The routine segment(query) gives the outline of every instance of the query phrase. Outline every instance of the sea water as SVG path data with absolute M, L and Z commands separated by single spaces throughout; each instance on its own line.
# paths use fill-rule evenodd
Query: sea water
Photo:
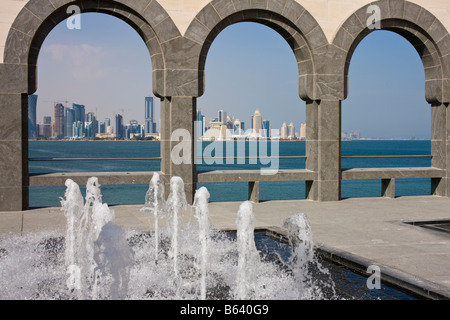
M 158 141 L 29 141 L 29 158 L 147 158 L 160 156 L 160 145 Z M 29 161 L 29 168 L 30 174 L 36 174 L 60 172 L 108 172 L 131 171 L 160 171 L 160 160 L 127 160 L 93 161 Z M 431 142 L 423 140 L 403 140 L 399 141 L 391 140 L 342 141 L 342 155 L 427 155 L 431 153 Z M 430 158 L 342 158 L 342 168 L 395 167 L 428 167 L 432 164 Z M 305 181 L 284 181 L 282 182 L 260 182 L 260 200 L 280 200 L 301 199 L 305 197 Z M 112 205 L 121 204 L 141 204 L 149 185 L 104 185 L 101 189 L 106 202 Z M 216 183 L 198 184 L 198 188 L 205 186 L 210 192 L 210 201 L 243 201 L 247 199 L 248 193 L 248 186 L 246 182 L 238 183 Z M 381 180 L 343 180 L 341 192 L 343 198 L 352 197 L 380 197 Z M 59 206 L 57 198 L 64 195 L 64 187 L 44 186 L 30 188 L 30 207 Z M 430 195 L 431 183 L 430 179 L 396 179 L 396 194 L 400 196 L 419 195 Z M 279 148 L 280 156 L 305 156 L 305 141 L 280 141 Z M 217 164 L 207 165 L 203 163 L 197 166 L 197 171 L 259 169 L 261 165 L 251 165 L 248 160 L 243 164 Z M 305 159 L 279 159 L 280 169 L 305 169 Z M 204 148 L 211 142 L 204 142 Z M 85 193 L 83 185 L 80 190 Z

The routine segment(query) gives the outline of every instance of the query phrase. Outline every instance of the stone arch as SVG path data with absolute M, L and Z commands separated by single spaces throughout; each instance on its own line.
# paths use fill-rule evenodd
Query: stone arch
M 151 57 L 153 77 L 153 90 L 156 96 L 162 96 L 164 91 L 164 79 L 165 61 L 161 43 L 180 35 L 179 31 L 166 11 L 154 0 L 115 0 L 111 1 L 103 0 L 96 1 L 82 0 L 73 1 L 67 0 L 54 1 L 46 0 L 42 1 L 30 0 L 19 13 L 12 25 L 7 37 L 4 54 L 4 65 L 15 65 L 16 72 L 20 73 L 17 80 L 15 91 L 30 94 L 36 91 L 36 74 L 37 60 L 40 48 L 47 35 L 58 24 L 73 14 L 66 11 L 70 5 L 78 5 L 81 13 L 96 12 L 112 15 L 126 22 L 140 35 L 148 49 Z
M 363 38 L 370 33 L 377 30 L 387 30 L 395 32 L 402 36 L 412 44 L 418 53 L 424 66 L 426 99 L 429 103 L 448 103 L 450 99 L 450 36 L 441 22 L 427 10 L 413 3 L 402 0 L 394 1 L 380 0 L 367 5 L 354 12 L 342 25 L 337 32 L 332 42 L 333 49 L 337 52 L 338 59 L 334 67 L 334 72 L 340 74 L 344 77 L 342 101 L 348 94 L 348 73 L 350 61 L 354 51 Z M 380 28 L 369 28 L 367 24 L 370 14 L 368 10 L 370 5 L 377 5 L 380 9 Z
M 42 43 L 51 30 L 59 23 L 70 16 L 73 12 L 67 13 L 67 8 L 71 5 L 78 5 L 81 13 L 88 12 L 98 12 L 113 15 L 125 21 L 139 33 L 149 50 L 152 64 L 153 80 L 153 93 L 159 97 L 164 97 L 166 86 L 165 80 L 166 64 L 165 52 L 162 44 L 174 38 L 180 37 L 180 32 L 162 6 L 155 0 L 29 0 L 16 17 L 9 31 L 5 45 L 3 61 L 0 65 L 0 106 L 6 117 L 2 117 L 0 129 L 0 143 L 2 168 L 7 168 L 6 174 L 0 183 L 0 199 L 10 199 L 6 201 L 0 201 L 0 210 L 12 211 L 28 209 L 28 193 L 29 185 L 27 123 L 28 95 L 36 91 L 36 62 Z
M 193 56 L 190 67 L 198 72 L 198 80 L 197 96 L 201 96 L 204 91 L 204 68 L 208 51 L 213 41 L 219 33 L 229 25 L 240 22 L 255 22 L 263 24 L 278 32 L 288 43 L 294 52 L 299 67 L 299 96 L 304 100 L 312 100 L 318 98 L 315 88 L 316 60 L 316 50 L 327 46 L 328 42 L 320 26 L 307 10 L 294 0 L 263 0 L 257 1 L 233 0 L 213 0 L 204 7 L 197 15 L 186 30 L 185 37 L 188 41 L 196 44 L 196 56 Z
M 448 134 L 450 126 L 448 105 L 450 101 L 450 35 L 442 23 L 432 14 L 424 8 L 411 2 L 403 0 L 379 0 L 364 6 L 352 14 L 342 25 L 337 32 L 332 42 L 331 47 L 337 59 L 332 71 L 341 75 L 344 79 L 342 86 L 342 101 L 348 96 L 348 73 L 350 61 L 355 49 L 365 36 L 378 29 L 392 31 L 402 36 L 413 45 L 420 57 L 423 64 L 425 75 L 425 99 L 431 106 L 431 167 L 446 170 L 444 177 L 431 179 L 431 193 L 438 195 L 448 195 L 450 189 L 447 164 L 450 157 L 448 146 Z M 379 28 L 369 27 L 368 19 L 373 12 L 368 7 L 372 5 L 376 5 L 379 10 Z

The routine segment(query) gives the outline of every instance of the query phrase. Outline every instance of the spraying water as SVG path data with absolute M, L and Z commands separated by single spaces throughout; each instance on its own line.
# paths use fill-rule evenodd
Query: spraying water
M 132 256 L 131 249 L 126 242 L 122 228 L 113 224 L 114 212 L 101 202 L 100 186 L 97 178 L 93 177 L 88 180 L 86 187 L 86 200 L 84 204 L 79 187 L 75 182 L 69 179 L 66 182 L 65 200 L 61 201 L 67 221 L 66 263 L 69 276 L 66 283 L 69 290 L 76 292 L 79 299 L 89 299 L 106 298 L 110 294 L 112 299 L 126 298 L 123 294 L 128 282 L 126 278 L 127 270 L 132 263 Z M 109 274 L 113 278 L 110 290 L 106 293 L 99 294 L 98 281 L 105 281 Z M 102 275 L 106 275 L 105 279 L 100 279 Z
M 195 210 L 195 217 L 197 218 L 199 226 L 199 239 L 201 247 L 200 254 L 199 262 L 201 278 L 200 283 L 200 298 L 205 301 L 206 298 L 206 281 L 207 269 L 208 251 L 209 241 L 210 243 L 209 234 L 210 229 L 209 220 L 209 216 L 208 203 L 210 195 L 206 188 L 202 187 L 196 192 L 193 206 Z
M 179 214 L 181 214 L 182 210 L 187 207 L 187 203 L 184 190 L 184 184 L 183 180 L 179 177 L 172 177 L 170 183 L 171 187 L 169 196 L 167 201 L 168 207 L 169 216 L 171 219 L 171 250 L 169 253 L 173 261 L 173 269 L 176 279 L 178 276 L 179 271 L 178 260 L 178 255 L 179 247 L 178 249 L 179 226 Z
M 255 284 L 256 268 L 260 261 L 258 251 L 257 251 L 254 239 L 254 215 L 251 202 L 247 201 L 241 204 L 237 214 L 237 218 L 236 222 L 237 226 L 237 244 L 239 257 L 238 261 L 237 282 L 235 297 L 237 299 L 248 299 L 254 297 L 256 289 Z
M 336 296 L 334 288 L 334 284 L 331 280 L 331 276 L 326 268 L 323 267 L 317 260 L 314 253 L 314 246 L 311 229 L 306 214 L 300 213 L 287 218 L 284 223 L 284 227 L 288 232 L 288 236 L 292 251 L 289 263 L 291 267 L 295 282 L 298 287 L 297 291 L 299 295 L 296 299 L 313 299 L 319 297 L 323 297 L 326 290 L 331 291 L 332 298 Z M 315 272 L 330 281 L 323 280 L 313 274 Z
M 159 261 L 158 260 L 159 248 L 159 227 L 158 223 L 159 219 L 159 215 L 166 211 L 166 205 L 164 197 L 164 184 L 160 177 L 158 173 L 154 173 L 149 185 L 149 189 L 148 190 L 145 197 L 145 204 L 141 211 L 153 213 L 154 219 L 154 229 L 155 257 L 155 262 Z
M 88 180 L 85 200 L 81 194 L 79 186 L 72 180 L 67 180 L 65 197 L 61 202 L 66 220 L 66 231 L 64 236 L 49 234 L 31 234 L 24 237 L 0 237 L 0 299 L 200 299 L 322 299 L 336 297 L 325 294 L 324 290 L 334 289 L 332 281 L 326 281 L 327 270 L 318 263 L 313 252 L 311 233 L 306 215 L 298 214 L 285 221 L 285 227 L 289 235 L 291 251 L 288 259 L 269 260 L 256 246 L 254 229 L 255 217 L 252 205 L 249 201 L 242 203 L 237 213 L 235 235 L 216 229 L 211 222 L 208 206 L 209 192 L 204 187 L 197 190 L 193 206 L 187 204 L 183 181 L 178 177 L 173 177 L 170 182 L 170 194 L 164 202 L 164 185 L 159 175 L 155 174 L 150 182 L 142 211 L 152 213 L 154 219 L 153 230 L 146 232 L 125 229 L 114 223 L 115 212 L 103 203 L 98 181 L 95 177 Z M 17 277 L 16 266 L 21 265 L 22 277 Z

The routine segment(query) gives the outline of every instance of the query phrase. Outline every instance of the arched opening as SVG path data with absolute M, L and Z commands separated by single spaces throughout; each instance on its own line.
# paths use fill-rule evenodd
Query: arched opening
M 298 58 L 294 53 L 290 43 L 270 26 L 255 22 L 239 22 L 226 27 L 217 35 L 208 51 L 205 66 L 205 92 L 197 101 L 198 136 L 203 136 L 202 147 L 197 146 L 197 152 L 202 149 L 202 162 L 197 163 L 197 172 L 220 170 L 257 170 L 275 165 L 280 169 L 305 169 L 305 102 L 299 98 L 299 68 L 297 64 Z M 305 194 L 305 181 L 278 181 L 263 182 L 259 184 L 259 200 L 288 199 L 299 199 Z M 248 182 L 205 183 L 211 193 L 211 201 L 245 200 L 248 196 Z M 276 164 L 269 160 L 264 163 L 263 156 L 278 156 L 272 151 L 281 156 Z M 223 135 L 225 128 L 230 136 L 224 141 L 217 141 L 217 135 Z M 256 156 L 261 158 L 257 159 L 241 158 Z M 292 123 L 291 134 L 288 126 Z M 257 129 L 265 130 L 258 134 Z M 227 159 L 219 159 L 222 155 Z M 199 182 L 198 187 L 204 185 Z
M 416 50 L 406 38 L 394 32 L 383 30 L 377 30 L 367 35 L 358 45 L 351 57 L 348 75 L 349 96 L 342 103 L 342 169 L 361 168 L 430 167 L 431 163 L 431 124 L 431 106 L 425 99 L 425 77 L 424 66 Z M 380 196 L 382 180 L 342 180 L 341 197 Z M 418 178 L 416 179 L 395 179 L 396 196 L 430 194 L 431 186 L 431 178 Z M 381 156 L 402 156 L 400 158 Z
M 40 48 L 37 66 L 38 70 L 36 111 L 38 127 L 42 130 L 35 135 L 40 139 L 29 141 L 29 159 L 52 159 L 45 161 L 29 161 L 29 175 L 56 173 L 87 172 L 160 171 L 160 161 L 132 160 L 132 158 L 146 158 L 159 157 L 159 142 L 150 140 L 156 139 L 159 128 L 159 103 L 152 93 L 152 63 L 148 48 L 141 35 L 125 21 L 107 14 L 97 13 L 81 13 L 81 29 L 69 29 L 66 20 L 60 22 L 48 35 Z M 110 204 L 130 204 L 143 202 L 148 185 L 123 185 L 102 185 L 103 199 Z M 63 196 L 65 188 L 61 186 L 30 186 L 30 207 L 59 206 L 59 197 Z M 152 117 L 146 112 L 147 104 L 147 97 L 151 97 L 153 110 Z M 123 160 L 104 160 L 107 158 L 119 158 Z M 147 127 L 146 122 L 150 122 L 150 131 Z M 62 162 L 61 158 L 72 160 Z M 81 161 L 76 158 L 91 159 Z

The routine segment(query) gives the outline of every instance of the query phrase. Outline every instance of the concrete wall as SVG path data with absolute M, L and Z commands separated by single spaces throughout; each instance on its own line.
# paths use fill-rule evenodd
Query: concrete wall
M 368 0 L 295 0 L 300 4 L 317 20 L 329 42 L 331 43 L 339 28 L 343 24 L 346 19 L 360 8 L 372 2 Z M 208 0 L 158 0 L 159 4 L 166 10 L 182 35 L 184 35 L 187 29 L 196 16 L 210 1 Z M 7 35 L 14 20 L 20 11 L 28 1 L 26 0 L 1 0 L 0 9 L 0 61 L 3 61 L 3 53 Z M 446 0 L 412 0 L 411 3 L 414 3 L 426 9 L 442 22 L 446 29 L 450 31 L 450 2 Z
M 450 136 L 450 114 L 448 106 L 450 96 L 450 2 L 442 0 L 426 1 L 383 0 L 371 2 L 360 0 L 191 0 L 29 0 L 0 0 L 0 107 L 0 177 L 0 210 L 20 210 L 27 207 L 29 180 L 28 172 L 27 117 L 27 95 L 35 92 L 37 59 L 41 45 L 52 28 L 68 17 L 67 9 L 70 4 L 77 4 L 83 12 L 100 12 L 113 15 L 130 24 L 139 34 L 147 46 L 152 60 L 153 93 L 161 99 L 161 170 L 167 185 L 172 176 L 182 176 L 188 197 L 192 200 L 198 179 L 193 151 L 185 155 L 191 162 L 178 164 L 171 161 L 171 151 L 180 141 L 171 134 L 177 129 L 185 129 L 193 137 L 196 99 L 204 93 L 204 70 L 207 53 L 216 36 L 226 27 L 236 22 L 251 21 L 267 25 L 281 34 L 293 50 L 298 63 L 299 97 L 307 102 L 306 112 L 307 132 L 307 170 L 313 172 L 316 179 L 307 183 L 309 198 L 322 201 L 339 200 L 342 175 L 340 161 L 341 119 L 341 101 L 347 97 L 348 66 L 355 48 L 366 35 L 379 28 L 399 33 L 416 48 L 424 66 L 426 99 L 430 104 L 432 135 L 432 166 L 445 172 L 438 177 L 433 177 L 433 189 L 436 194 L 449 196 Z M 373 12 L 367 10 L 374 4 L 379 11 L 379 19 L 374 26 L 367 23 Z

